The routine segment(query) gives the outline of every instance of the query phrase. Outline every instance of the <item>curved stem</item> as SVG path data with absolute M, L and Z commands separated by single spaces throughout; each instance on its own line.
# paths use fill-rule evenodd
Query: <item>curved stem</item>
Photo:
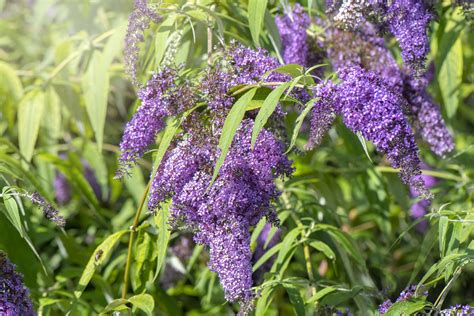
M 143 195 L 139 206 L 137 209 L 133 223 L 130 229 L 130 236 L 129 240 L 127 256 L 125 269 L 124 274 L 122 294 L 122 299 L 126 299 L 128 288 L 129 278 L 129 274 L 132 257 L 132 251 L 134 238 L 136 231 L 136 229 L 139 223 L 140 216 L 148 194 L 151 184 L 151 178 L 145 190 Z

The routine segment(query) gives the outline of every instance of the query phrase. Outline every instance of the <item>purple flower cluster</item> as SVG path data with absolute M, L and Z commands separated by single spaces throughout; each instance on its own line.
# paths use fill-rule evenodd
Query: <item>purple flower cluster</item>
M 310 129 L 310 133 L 306 149 L 311 149 L 321 144 L 323 138 L 331 127 L 335 119 L 335 113 L 333 101 L 335 96 L 334 94 L 336 89 L 334 85 L 330 80 L 313 88 L 313 94 L 315 98 L 318 98 L 313 107 L 311 114 Z
M 401 292 L 399 296 L 395 302 L 398 302 L 408 300 L 414 296 L 415 294 L 416 289 L 417 285 L 410 285 Z M 388 310 L 394 303 L 389 299 L 388 299 L 379 306 L 379 313 L 381 314 L 385 314 Z M 428 292 L 426 291 L 422 293 L 423 296 L 427 296 Z
M 149 26 L 152 21 L 156 23 L 161 22 L 161 17 L 148 7 L 147 0 L 135 0 L 135 4 L 134 9 L 129 16 L 127 29 L 124 46 L 125 47 L 124 58 L 126 72 L 130 77 L 135 86 L 139 86 L 137 78 L 137 65 L 140 51 L 139 44 L 144 41 L 144 32 Z
M 193 104 L 193 97 L 189 86 L 185 85 L 177 85 L 178 78 L 176 70 L 168 68 L 164 68 L 161 72 L 154 74 L 145 87 L 139 91 L 139 97 L 142 103 L 132 118 L 127 124 L 120 144 L 121 154 L 119 158 L 120 166 L 116 176 L 120 178 L 124 176 L 132 165 L 143 155 L 148 146 L 154 143 L 156 135 L 165 127 L 165 118 L 183 111 Z
M 71 189 L 67 180 L 64 174 L 58 171 L 57 171 L 55 175 L 53 186 L 54 186 L 56 202 L 61 205 L 65 204 L 70 201 L 71 197 Z
M 283 145 L 269 131 L 263 130 L 259 136 L 253 150 L 251 150 L 250 142 L 253 123 L 249 118 L 242 122 L 216 181 L 209 187 L 214 165 L 218 154 L 215 144 L 209 143 L 210 135 L 202 135 L 203 131 L 190 132 L 189 136 L 178 143 L 176 147 L 170 151 L 153 181 L 150 196 L 149 209 L 154 210 L 168 197 L 172 197 L 171 216 L 174 222 L 182 221 L 196 231 L 194 238 L 197 243 L 208 245 L 210 249 L 210 269 L 218 274 L 225 292 L 227 300 L 249 302 L 251 299 L 252 273 L 249 229 L 263 217 L 274 219 L 275 215 L 271 202 L 279 196 L 274 183 L 274 177 L 291 174 L 290 162 L 283 153 Z
M 37 315 L 34 311 L 32 303 L 29 296 L 29 290 L 23 285 L 23 277 L 15 271 L 16 267 L 12 262 L 10 262 L 4 253 L 0 251 L 0 315 L 11 316 L 15 316 L 19 315 L 28 316 Z
M 378 35 L 374 26 L 367 22 L 361 25 L 356 31 L 346 31 L 335 28 L 328 29 L 327 34 L 328 43 L 327 44 L 328 57 L 335 70 L 338 70 L 347 67 L 357 66 L 373 72 L 377 74 L 384 79 L 385 83 L 398 93 L 402 92 L 404 78 L 396 61 L 390 51 L 386 48 L 384 39 Z
M 39 193 L 35 192 L 32 194 L 27 196 L 31 201 L 34 204 L 42 208 L 43 213 L 45 217 L 49 220 L 53 222 L 58 226 L 60 227 L 64 227 L 66 223 L 64 217 L 59 215 L 59 211 L 53 207 L 50 203 L 46 202 L 44 198 L 39 194 Z
M 328 33 L 328 56 L 333 66 L 337 70 L 347 67 L 357 66 L 375 73 L 396 93 L 402 95 L 408 106 L 403 109 L 413 127 L 428 144 L 434 153 L 442 156 L 454 149 L 453 140 L 446 126 L 439 109 L 427 92 L 430 72 L 419 78 L 415 78 L 406 71 L 398 66 L 390 52 L 385 46 L 383 38 L 379 37 L 370 23 L 364 23 L 357 32 L 335 29 L 330 29 Z
M 269 240 L 269 236 L 272 226 L 270 223 L 266 223 L 263 228 L 256 240 L 256 247 L 253 254 L 252 262 L 255 263 L 270 249 L 276 245 L 279 241 L 282 234 L 282 230 L 278 228 L 275 232 Z M 271 269 L 275 256 L 275 254 L 255 271 L 254 276 L 254 280 L 260 280 L 263 274 Z
M 473 316 L 474 314 L 474 307 L 469 305 L 464 305 L 458 304 L 456 305 L 451 307 L 440 311 L 440 315 L 445 316 L 453 316 L 451 315 L 458 316 Z
M 432 14 L 426 7 L 423 1 L 415 0 L 394 0 L 391 4 L 385 8 L 386 23 L 390 31 L 396 38 L 400 46 L 403 60 L 412 70 L 417 71 L 423 68 L 430 46 L 427 32 L 429 24 L 433 18 Z
M 395 0 L 391 1 L 371 0 L 345 0 L 340 3 L 339 11 L 334 17 L 335 21 L 340 23 L 345 30 L 351 29 L 355 30 L 367 20 L 373 21 L 380 30 L 389 30 L 397 40 L 400 47 L 403 60 L 415 74 L 423 69 L 426 58 L 429 51 L 428 27 L 433 18 L 433 14 L 428 9 L 424 2 L 419 0 Z
M 282 42 L 283 50 L 283 59 L 286 64 L 299 64 L 303 66 L 309 66 L 308 63 L 309 47 L 307 41 L 307 35 L 306 31 L 310 23 L 310 19 L 301 5 L 296 4 L 292 10 L 288 10 L 285 15 L 276 17 L 275 22 L 278 28 Z
M 320 98 L 314 104 L 310 143 L 316 143 L 321 139 L 320 135 L 331 125 L 332 115 L 324 115 L 320 113 L 330 113 L 330 107 L 335 114 L 342 116 L 345 125 L 355 133 L 359 133 L 366 139 L 373 142 L 378 151 L 386 155 L 393 168 L 400 168 L 400 176 L 402 181 L 414 189 L 425 198 L 431 196 L 420 177 L 420 160 L 418 156 L 418 150 L 412 130 L 402 110 L 403 101 L 398 94 L 394 93 L 386 83 L 376 74 L 356 66 L 341 69 L 338 74 L 342 82 L 335 86 L 331 83 L 324 83 L 315 90 L 315 96 Z
M 474 307 L 468 305 L 464 305 L 458 304 L 454 306 L 451 306 L 450 308 L 435 312 L 436 315 L 440 315 L 469 316 L 474 316 Z M 412 298 L 415 294 L 416 289 L 416 285 L 411 285 L 401 292 L 395 303 L 398 302 L 408 300 Z M 390 308 L 394 303 L 389 299 L 380 305 L 378 310 L 380 314 L 385 314 Z M 424 291 L 422 294 L 424 297 L 428 296 L 428 291 Z
M 404 81 L 404 87 L 403 94 L 410 106 L 410 111 L 409 115 L 412 119 L 414 128 L 419 132 L 421 136 L 427 143 L 435 154 L 442 156 L 454 149 L 454 142 L 452 137 L 446 126 L 438 106 L 432 99 L 426 90 L 429 82 L 428 78 L 412 78 L 408 76 Z
M 269 55 L 265 50 L 261 49 L 253 50 L 233 42 L 230 47 L 225 53 L 225 59 L 222 63 L 225 65 L 220 65 L 208 70 L 201 82 L 199 89 L 203 95 L 203 98 L 207 103 L 208 108 L 210 109 L 216 123 L 222 123 L 227 113 L 227 109 L 231 107 L 234 102 L 234 98 L 229 93 L 230 88 L 244 84 L 255 84 L 261 81 L 287 81 L 288 77 L 278 73 L 271 73 L 268 77 L 263 80 L 262 76 L 271 70 L 280 66 L 277 60 Z

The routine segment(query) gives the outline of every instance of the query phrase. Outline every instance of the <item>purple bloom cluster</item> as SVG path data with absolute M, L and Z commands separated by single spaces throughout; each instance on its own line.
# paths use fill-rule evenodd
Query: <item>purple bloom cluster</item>
M 415 78 L 404 70 L 399 67 L 390 52 L 385 46 L 383 38 L 379 37 L 370 23 L 364 23 L 357 32 L 335 29 L 330 29 L 328 33 L 328 56 L 333 66 L 337 70 L 347 67 L 357 66 L 375 73 L 396 93 L 402 95 L 408 105 L 404 110 L 414 128 L 428 144 L 434 153 L 442 156 L 454 149 L 453 140 L 446 126 L 439 109 L 427 92 L 430 72 L 426 73 L 423 77 Z
M 16 267 L 12 262 L 10 262 L 4 253 L 0 251 L 0 315 L 11 316 L 15 316 L 19 315 L 28 316 L 36 315 L 33 309 L 33 306 L 29 296 L 29 290 L 23 285 L 23 277 L 15 271 Z
M 328 81 L 313 88 L 313 94 L 315 98 L 318 98 L 314 105 L 311 114 L 310 129 L 310 133 L 306 149 L 311 149 L 321 144 L 323 138 L 333 124 L 335 117 L 335 113 L 333 101 L 335 90 L 334 84 L 330 81 Z
M 407 77 L 404 81 L 405 85 L 404 86 L 403 94 L 410 106 L 410 112 L 409 114 L 413 121 L 413 125 L 430 147 L 433 152 L 440 156 L 443 156 L 454 149 L 454 142 L 452 137 L 446 126 L 437 103 L 436 105 L 426 90 L 429 82 L 428 78 L 415 78 Z
M 43 213 L 45 217 L 49 220 L 53 222 L 58 226 L 60 227 L 64 227 L 66 223 L 64 217 L 59 215 L 59 211 L 53 207 L 50 203 L 46 202 L 44 198 L 39 194 L 39 193 L 35 192 L 32 194 L 27 196 L 31 201 L 34 204 L 42 208 Z
M 129 16 L 128 23 L 124 46 L 125 47 L 124 58 L 126 72 L 130 77 L 134 85 L 138 86 L 139 84 L 137 80 L 137 65 L 140 51 L 139 44 L 144 41 L 144 32 L 149 26 L 152 21 L 156 23 L 161 22 L 161 17 L 148 7 L 147 0 L 135 0 L 135 4 L 134 9 Z
M 62 205 L 70 201 L 71 197 L 71 189 L 67 180 L 64 174 L 58 171 L 57 171 L 55 175 L 53 186 L 54 186 L 56 202 L 61 205 Z
M 153 182 L 150 195 L 149 210 L 155 210 L 166 197 L 172 197 L 171 215 L 174 223 L 180 220 L 196 231 L 194 238 L 197 243 L 208 245 L 210 249 L 210 269 L 219 275 L 227 300 L 249 302 L 251 299 L 252 273 L 249 229 L 263 217 L 276 218 L 271 203 L 278 195 L 274 182 L 276 176 L 289 175 L 292 171 L 290 163 L 283 153 L 283 145 L 269 131 L 263 130 L 259 136 L 253 150 L 251 150 L 250 142 L 253 122 L 246 118 L 239 128 L 227 157 L 215 182 L 209 187 L 214 165 L 218 154 L 215 144 L 208 142 L 212 135 L 202 135 L 203 130 L 192 132 L 173 149 L 169 153 Z
M 396 303 L 397 302 L 408 300 L 414 296 L 415 294 L 416 289 L 417 285 L 410 285 L 401 292 L 399 296 L 395 302 Z M 386 313 L 390 307 L 395 303 L 389 299 L 388 299 L 379 306 L 379 313 L 382 314 Z M 428 292 L 426 291 L 422 293 L 423 296 L 427 296 Z
M 321 139 L 320 135 L 330 127 L 332 116 L 320 113 L 330 113 L 330 106 L 335 114 L 342 115 L 345 125 L 355 133 L 359 133 L 366 139 L 373 142 L 378 151 L 386 155 L 393 168 L 400 168 L 400 177 L 403 182 L 413 188 L 422 196 L 429 197 L 430 195 L 423 182 L 419 177 L 420 173 L 420 161 L 414 135 L 402 109 L 403 101 L 398 94 L 394 93 L 386 83 L 377 74 L 355 66 L 341 69 L 338 74 L 342 82 L 335 86 L 331 83 L 322 83 L 323 87 L 317 87 L 315 97 L 320 97 L 314 106 L 311 133 L 310 144 L 315 143 Z
M 451 315 L 458 316 L 473 316 L 474 314 L 474 307 L 469 305 L 464 305 L 458 304 L 456 305 L 451 307 L 440 311 L 440 315 L 445 316 L 453 316 Z
M 275 22 L 278 28 L 281 37 L 283 49 L 283 59 L 286 64 L 299 64 L 303 66 L 309 66 L 308 63 L 309 47 L 307 41 L 307 35 L 306 31 L 310 23 L 310 19 L 301 5 L 296 4 L 292 10 L 288 10 L 285 15 L 276 17 Z
M 417 71 L 423 68 L 429 49 L 429 40 L 427 32 L 429 24 L 433 18 L 432 14 L 426 7 L 423 1 L 415 0 L 394 0 L 391 4 L 385 8 L 386 23 L 390 31 L 396 38 L 399 44 L 404 62 L 409 65 L 412 70 Z
M 263 228 L 256 240 L 256 247 L 253 254 L 252 262 L 255 263 L 265 254 L 265 252 L 275 246 L 279 241 L 282 234 L 282 230 L 278 228 L 269 241 L 269 236 L 272 226 L 270 223 L 266 223 Z M 263 274 L 271 269 L 273 262 L 275 258 L 275 254 L 255 271 L 254 276 L 254 280 L 260 280 Z
M 188 85 L 177 85 L 177 73 L 175 69 L 165 68 L 161 72 L 154 74 L 152 78 L 147 83 L 146 87 L 139 91 L 139 97 L 142 101 L 140 106 L 130 121 L 126 125 L 120 146 L 121 154 L 119 159 L 120 167 L 117 173 L 118 178 L 124 176 L 132 165 L 143 155 L 148 146 L 154 143 L 156 135 L 164 128 L 165 124 L 164 118 L 176 114 L 186 109 L 193 104 L 193 98 Z
M 391 1 L 373 0 L 345 0 L 340 2 L 339 11 L 333 18 L 341 24 L 344 29 L 350 29 L 355 30 L 366 21 L 370 20 L 374 22 L 380 30 L 389 30 L 397 40 L 399 44 L 404 62 L 416 73 L 423 69 L 426 58 L 429 51 L 428 27 L 433 18 L 433 14 L 428 9 L 424 2 L 419 0 L 395 0 Z M 333 3 L 330 7 L 334 7 Z
M 384 39 L 378 35 L 374 26 L 367 22 L 361 25 L 356 31 L 346 31 L 335 28 L 328 29 L 327 33 L 328 41 L 327 46 L 328 56 L 334 69 L 337 70 L 347 67 L 357 66 L 373 72 L 377 74 L 384 79 L 385 83 L 398 93 L 402 92 L 404 78 L 396 61 L 390 51 L 386 48 Z
M 230 88 L 244 84 L 255 84 L 263 80 L 262 76 L 271 70 L 280 66 L 277 60 L 269 55 L 265 50 L 261 49 L 253 50 L 233 42 L 230 47 L 225 53 L 224 65 L 219 65 L 211 69 L 207 72 L 202 80 L 199 88 L 208 107 L 210 109 L 216 123 L 223 123 L 228 108 L 230 108 L 234 102 L 234 98 L 229 93 Z M 287 81 L 288 77 L 282 74 L 276 73 L 271 73 L 264 81 L 270 82 L 271 81 Z

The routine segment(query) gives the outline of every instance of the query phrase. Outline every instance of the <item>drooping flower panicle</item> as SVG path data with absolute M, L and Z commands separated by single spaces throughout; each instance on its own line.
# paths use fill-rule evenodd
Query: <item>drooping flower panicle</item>
M 163 70 L 153 75 L 144 88 L 139 91 L 139 97 L 142 103 L 132 118 L 126 125 L 120 145 L 121 154 L 119 158 L 120 167 L 117 173 L 117 177 L 121 177 L 125 175 L 129 169 L 144 153 L 148 146 L 154 143 L 156 135 L 165 127 L 165 118 L 183 111 L 193 104 L 193 96 L 189 94 L 190 87 L 186 85 L 177 85 L 177 71 L 170 68 L 164 68 Z
M 124 56 L 125 68 L 127 73 L 130 77 L 134 85 L 138 87 L 140 85 L 137 78 L 137 65 L 139 57 L 140 47 L 139 48 L 140 43 L 144 41 L 144 32 L 149 26 L 152 21 L 156 23 L 161 22 L 161 16 L 148 7 L 148 0 L 135 0 L 134 10 L 132 12 L 129 16 L 128 23 L 124 46 L 125 47 Z

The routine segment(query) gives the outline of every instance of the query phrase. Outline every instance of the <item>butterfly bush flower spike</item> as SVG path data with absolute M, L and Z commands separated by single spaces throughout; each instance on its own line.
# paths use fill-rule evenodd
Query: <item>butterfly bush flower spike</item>
M 29 291 L 23 283 L 23 276 L 16 272 L 16 267 L 6 256 L 6 254 L 0 251 L 0 315 L 11 316 L 16 316 L 20 315 L 25 316 L 32 316 L 36 315 L 33 308 L 33 305 L 29 296 Z

